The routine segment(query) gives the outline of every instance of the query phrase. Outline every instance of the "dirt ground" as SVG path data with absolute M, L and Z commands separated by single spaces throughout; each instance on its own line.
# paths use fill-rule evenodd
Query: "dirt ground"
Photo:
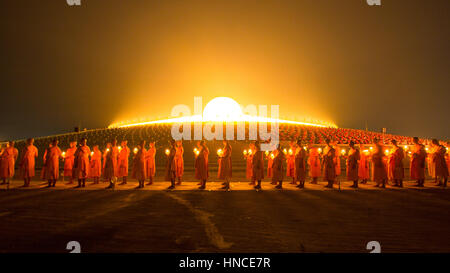
M 368 252 L 365 245 L 370 241 L 379 241 L 382 252 L 450 252 L 450 190 L 434 187 L 432 182 L 428 182 L 425 188 L 415 188 L 412 182 L 406 182 L 406 188 L 377 189 L 373 186 L 373 182 L 356 190 L 350 188 L 351 182 L 343 182 L 340 189 L 324 189 L 324 181 L 317 185 L 306 184 L 306 189 L 300 190 L 286 182 L 284 190 L 276 190 L 267 182 L 263 182 L 263 191 L 255 192 L 247 182 L 233 182 L 231 192 L 219 191 L 220 182 L 209 182 L 205 191 L 197 190 L 197 182 L 185 182 L 174 191 L 167 191 L 168 182 L 158 182 L 141 190 L 134 189 L 138 182 L 133 181 L 112 191 L 102 189 L 108 184 L 91 185 L 90 181 L 84 189 L 76 189 L 59 181 L 56 188 L 46 188 L 45 182 L 33 180 L 31 188 L 20 188 L 22 181 L 15 180 L 8 191 L 5 186 L 0 186 L 0 252 L 68 252 L 65 245 L 70 241 L 79 241 L 82 252 L 332 252 Z

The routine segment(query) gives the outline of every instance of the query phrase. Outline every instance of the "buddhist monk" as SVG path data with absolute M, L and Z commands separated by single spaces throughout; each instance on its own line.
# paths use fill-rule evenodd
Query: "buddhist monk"
M 109 143 L 106 143 L 106 147 L 103 151 L 102 156 L 102 169 L 101 173 L 104 174 L 105 172 L 106 158 L 108 154 L 108 153 L 111 149 L 111 143 L 107 142 Z M 108 180 L 103 176 L 103 182 L 108 182 Z
M 144 184 L 147 176 L 147 165 L 146 167 L 147 162 L 146 155 L 147 157 L 147 152 L 145 148 L 145 141 L 141 141 L 139 145 L 138 146 L 138 150 L 134 157 L 133 164 L 132 177 L 138 180 L 139 184 L 140 185 L 136 188 L 144 188 Z
M 414 146 L 412 147 L 410 165 L 410 173 L 411 179 L 416 180 L 417 182 L 416 186 L 420 187 L 424 187 L 425 177 L 425 163 L 426 157 L 427 155 L 423 145 L 419 143 L 419 138 L 414 136 L 413 140 Z
M 306 175 L 307 169 L 306 165 L 307 155 L 306 151 L 302 146 L 301 140 L 297 140 L 297 148 L 295 152 L 295 180 L 299 182 L 299 185 L 296 186 L 299 188 L 304 188 L 304 186 L 306 179 Z
M 49 148 L 46 159 L 46 176 L 48 183 L 48 187 L 55 187 L 57 181 L 59 177 L 59 162 L 62 157 L 62 153 L 59 147 L 58 146 L 58 141 L 59 140 L 55 139 L 52 142 L 52 146 Z
M 367 147 L 361 146 L 361 150 L 359 163 L 358 170 L 358 176 L 360 180 L 361 178 L 361 184 L 366 184 L 370 176 L 369 168 L 370 156 L 370 150 L 365 148 Z
M 252 179 L 253 181 L 257 181 L 257 185 L 254 187 L 257 191 L 261 189 L 261 182 L 263 178 L 264 180 L 264 155 L 262 151 L 261 150 L 260 142 L 259 141 L 255 141 L 254 148 L 255 146 L 255 152 L 253 156 L 252 163 Z
M 117 141 L 118 140 L 114 139 L 111 144 L 111 149 L 109 150 L 107 149 L 104 172 L 104 176 L 110 183 L 110 185 L 106 188 L 109 189 L 114 189 L 117 180 L 118 170 L 118 160 L 119 150 L 117 146 Z
M 218 172 L 218 178 L 221 179 L 225 180 L 223 187 L 221 189 L 225 190 L 229 190 L 230 188 L 230 182 L 232 175 L 232 165 L 231 156 L 232 150 L 231 146 L 227 140 L 223 140 L 223 145 L 222 152 L 217 156 L 219 156 L 218 163 L 219 167 Z
M 383 151 L 383 147 L 376 141 L 375 145 L 374 152 L 371 157 L 373 165 L 373 179 L 376 183 L 375 187 L 380 187 L 385 188 L 387 179 L 387 173 L 386 166 L 383 161 L 385 156 Z
M 90 163 L 90 169 L 89 173 L 90 175 L 93 179 L 94 184 L 99 184 L 99 179 L 101 175 L 102 169 L 102 154 L 99 149 L 98 145 L 94 145 L 96 146 L 93 146 L 93 151 L 91 152 Z
M 309 152 L 308 163 L 310 171 L 310 176 L 312 179 L 311 183 L 313 184 L 317 184 L 318 179 L 321 173 L 321 166 L 320 155 L 319 151 L 317 147 L 312 147 L 310 144 L 309 148 Z
M 206 187 L 206 182 L 209 176 L 209 169 L 208 164 L 209 150 L 206 145 L 204 140 L 197 142 L 197 144 L 198 154 L 196 155 L 195 162 L 194 167 L 195 165 L 195 178 L 201 181 L 201 185 L 198 189 L 205 189 Z
M 184 149 L 182 145 L 182 141 L 177 141 L 176 144 L 176 150 L 175 159 L 176 177 L 177 181 L 176 185 L 181 185 L 182 181 L 182 177 L 184 172 L 184 161 L 183 157 L 184 153 Z
M 341 174 L 341 167 L 340 152 L 337 140 L 332 143 L 332 146 L 335 150 L 334 164 L 335 166 L 335 179 L 334 183 L 336 184 L 340 183 L 339 177 Z
M 86 180 L 89 176 L 90 165 L 89 158 L 91 152 L 89 147 L 87 145 L 87 140 L 86 138 L 82 138 L 80 144 L 75 153 L 75 160 L 74 164 L 75 176 L 77 178 L 78 182 L 78 187 L 85 187 L 85 184 Z
M 46 168 L 46 164 L 47 160 L 50 150 L 51 146 L 52 148 L 52 143 L 49 143 L 48 147 L 45 150 L 43 157 L 43 165 L 41 171 L 41 178 L 43 181 L 47 180 Z
M 146 160 L 147 174 L 146 174 L 149 180 L 150 181 L 146 184 L 148 185 L 152 185 L 156 170 L 155 165 L 155 158 L 156 152 L 155 143 L 154 141 L 149 143 L 149 148 L 146 155 Z
M 446 143 L 446 154 L 445 159 L 446 157 L 447 167 L 450 172 L 450 151 L 449 153 L 450 147 L 450 141 Z
M 253 168 L 252 160 L 254 155 L 255 148 L 253 143 L 250 143 L 249 146 L 248 150 L 244 151 L 244 157 L 246 160 L 246 178 L 250 180 L 249 186 L 250 185 L 255 185 L 255 181 L 253 180 L 253 176 L 252 172 Z
M 273 161 L 273 171 L 272 182 L 278 183 L 275 188 L 278 189 L 282 189 L 282 184 L 284 177 L 285 173 L 284 169 L 285 155 L 282 151 L 280 146 L 278 143 L 277 147 L 277 151 L 276 156 Z
M 271 178 L 273 174 L 273 161 L 275 157 L 275 151 L 277 150 L 275 150 L 271 152 L 266 156 L 267 162 L 268 160 L 267 177 Z M 271 183 L 272 185 L 272 182 Z
M 30 184 L 31 178 L 35 176 L 35 159 L 37 158 L 38 154 L 38 150 L 34 145 L 34 140 L 33 138 L 29 138 L 26 142 L 27 143 L 22 152 L 22 156 L 20 164 L 21 173 L 24 181 L 24 183 L 23 187 L 28 187 Z
M 171 182 L 171 185 L 167 188 L 170 190 L 175 188 L 176 170 L 175 161 L 176 149 L 176 145 L 175 140 L 171 140 L 170 144 L 170 148 L 167 154 L 166 171 L 165 180 Z
M 335 156 L 336 152 L 334 148 L 333 148 L 329 139 L 326 140 L 326 145 L 324 149 L 323 157 L 324 175 L 324 179 L 329 183 L 324 187 L 330 188 L 334 187 L 333 186 L 336 175 Z
M 64 177 L 69 177 L 69 182 L 66 184 L 72 184 L 73 182 L 74 174 L 73 169 L 75 157 L 75 153 L 77 149 L 77 141 L 74 141 L 70 142 L 69 147 L 66 151 L 64 157 Z
M 436 185 L 446 187 L 448 179 L 449 173 L 448 167 L 446 162 L 445 155 L 447 151 L 445 147 L 439 144 L 438 140 L 433 138 L 432 143 L 434 154 L 432 158 L 433 158 L 433 163 L 435 167 L 435 174 L 438 179 L 438 184 Z M 441 180 L 442 178 L 443 182 Z
M 292 184 L 296 185 L 295 174 L 295 155 L 296 147 L 294 142 L 292 141 L 290 141 L 289 145 L 289 149 L 286 155 L 286 176 L 292 178 L 291 184 Z
M 404 150 L 400 147 L 398 146 L 397 142 L 394 138 L 391 142 L 393 146 L 393 148 L 389 156 L 389 169 L 391 173 L 391 178 L 394 182 L 393 186 L 399 187 L 403 187 L 404 171 L 403 163 L 404 155 Z
M 2 184 L 8 184 L 9 187 L 10 180 L 13 178 L 15 170 L 15 163 L 17 159 L 18 155 L 18 150 L 13 146 L 15 145 L 14 141 L 9 141 L 7 146 L 4 150 L 2 154 L 2 163 L 0 167 L 0 175 L 3 181 Z
M 353 181 L 353 185 L 350 187 L 357 188 L 358 188 L 358 171 L 360 156 L 360 151 L 356 148 L 355 147 L 355 143 L 352 141 L 350 141 L 349 146 L 349 151 L 347 157 L 346 163 L 347 167 L 347 180 L 352 181 Z
M 130 150 L 128 146 L 127 147 L 127 142 L 128 141 L 124 140 L 121 142 L 121 146 L 118 157 L 118 178 L 122 177 L 122 183 L 119 184 L 122 185 L 128 184 L 127 183 L 128 170 Z

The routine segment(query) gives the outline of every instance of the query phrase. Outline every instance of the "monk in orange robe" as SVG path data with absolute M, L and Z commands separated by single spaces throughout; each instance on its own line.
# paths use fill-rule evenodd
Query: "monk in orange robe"
M 252 172 L 253 168 L 252 160 L 254 155 L 255 149 L 255 148 L 253 143 L 250 143 L 249 148 L 245 154 L 244 152 L 244 157 L 246 160 L 246 178 L 250 180 L 251 182 L 250 181 L 249 185 L 255 185 L 255 181 L 253 180 L 253 176 Z
M 54 139 L 51 146 L 48 151 L 46 159 L 46 172 L 45 170 L 47 181 L 48 179 L 48 187 L 55 187 L 57 181 L 59 177 L 59 162 L 62 157 L 62 153 L 59 147 L 58 146 L 58 140 Z
M 146 167 L 147 162 L 146 155 L 147 157 L 147 152 L 145 148 L 145 141 L 141 141 L 141 142 L 138 147 L 138 150 L 134 157 L 133 164 L 132 177 L 138 180 L 139 184 L 140 185 L 136 188 L 144 188 L 144 184 L 147 176 L 147 165 Z
M 127 145 L 127 141 L 125 139 L 121 144 L 121 148 L 118 157 L 118 173 L 117 177 L 122 177 L 123 182 L 119 185 L 123 185 L 127 184 L 127 180 L 129 163 L 128 158 L 129 160 L 130 150 Z
M 334 164 L 335 166 L 335 184 L 339 184 L 339 177 L 341 174 L 341 163 L 339 146 L 337 141 L 334 141 L 332 145 L 332 146 L 335 150 Z
M 370 176 L 369 167 L 369 162 L 370 162 L 369 158 L 370 154 L 369 149 L 364 149 L 367 147 L 362 146 L 361 149 L 359 164 L 358 169 L 358 176 L 360 180 L 361 178 L 361 184 L 366 184 Z
M 416 180 L 417 180 L 417 182 L 416 186 L 421 187 L 425 186 L 424 185 L 425 179 L 425 163 L 426 157 L 427 155 L 423 145 L 419 143 L 419 138 L 414 136 L 413 140 L 414 146 L 412 147 L 412 151 L 410 163 L 410 173 L 411 179 Z
M 449 153 L 450 147 L 450 140 L 448 143 L 447 141 L 446 148 L 446 152 L 445 159 L 446 157 L 447 167 L 450 172 L 450 151 Z
M 296 185 L 295 176 L 295 153 L 296 149 L 295 144 L 293 141 L 290 141 L 289 145 L 290 147 L 286 155 L 286 176 L 292 178 L 291 184 L 292 184 Z
M 90 164 L 90 169 L 89 174 L 93 179 L 94 184 L 99 184 L 99 179 L 101 175 L 102 169 L 102 154 L 99 149 L 98 145 L 94 145 L 92 153 L 91 151 Z
M 205 189 L 206 187 L 206 182 L 209 176 L 208 160 L 209 154 L 209 150 L 206 145 L 204 140 L 201 141 L 196 144 L 199 151 L 199 152 L 195 159 L 195 178 L 201 181 L 201 185 L 198 189 Z
M 105 172 L 106 158 L 108 154 L 108 153 L 111 149 L 111 147 L 112 147 L 110 142 L 106 143 L 106 148 L 103 150 L 102 155 L 102 168 L 101 173 L 104 174 Z M 106 179 L 103 174 L 103 182 L 107 182 L 107 179 Z
M 312 179 L 312 184 L 317 184 L 318 178 L 320 176 L 321 172 L 321 167 L 320 154 L 318 149 L 319 148 L 310 146 L 309 152 L 308 163 L 310 171 L 310 176 Z
M 118 160 L 119 150 L 117 146 L 117 141 L 118 140 L 114 139 L 111 144 L 111 149 L 107 148 L 106 151 L 105 161 L 104 174 L 104 178 L 110 182 L 110 185 L 106 188 L 109 189 L 114 189 L 117 180 L 118 172 Z
M 0 167 L 0 175 L 3 181 L 2 184 L 7 184 L 9 185 L 11 179 L 13 178 L 15 170 L 15 163 L 17 159 L 18 155 L 18 150 L 13 146 L 15 145 L 14 141 L 9 141 L 7 146 L 4 150 L 1 156 L 2 156 L 2 163 Z
M 80 145 L 75 153 L 75 162 L 74 164 L 75 176 L 78 180 L 78 187 L 85 187 L 85 184 L 86 180 L 89 176 L 90 165 L 89 158 L 91 152 L 89 147 L 87 145 L 87 139 L 84 137 L 81 141 Z
M 326 145 L 324 149 L 323 161 L 324 177 L 324 179 L 329 183 L 324 187 L 331 188 L 332 188 L 336 177 L 336 170 L 335 161 L 336 151 L 331 145 L 330 140 L 326 139 Z
M 278 189 L 282 189 L 282 183 L 284 178 L 285 172 L 284 161 L 285 163 L 285 155 L 282 151 L 280 146 L 278 143 L 277 148 L 277 154 L 273 161 L 273 171 L 272 182 L 278 183 L 275 188 Z
M 353 185 L 350 187 L 357 188 L 358 188 L 358 166 L 359 166 L 358 162 L 360 159 L 360 151 L 353 145 L 355 145 L 353 141 L 350 141 L 349 146 L 350 147 L 347 158 L 346 162 L 347 168 L 347 180 L 352 181 L 353 181 Z
M 394 186 L 399 187 L 403 187 L 404 171 L 403 163 L 404 155 L 404 150 L 400 147 L 398 146 L 397 142 L 394 138 L 391 142 L 393 146 L 393 148 L 389 156 L 389 170 L 391 178 L 394 182 Z
M 222 152 L 219 156 L 218 163 L 219 167 L 218 172 L 218 178 L 221 179 L 225 180 L 224 185 L 221 189 L 228 190 L 230 189 L 230 182 L 232 175 L 232 165 L 231 156 L 232 150 L 231 146 L 227 140 L 223 140 L 223 143 L 224 147 L 222 148 Z
M 176 152 L 174 160 L 175 160 L 176 175 L 177 181 L 178 179 L 177 185 L 181 185 L 183 173 L 184 173 L 184 161 L 183 159 L 184 149 L 181 141 L 177 141 L 176 144 Z
M 382 146 L 377 142 L 379 141 L 375 141 L 375 147 L 374 152 L 371 157 L 373 165 L 373 179 L 376 183 L 375 187 L 380 187 L 385 188 L 387 179 L 387 173 L 386 166 L 383 160 L 384 160 L 385 155 L 384 155 Z
M 268 161 L 267 176 L 267 177 L 271 178 L 273 174 L 273 161 L 275 157 L 275 153 L 276 149 L 275 151 L 269 153 L 266 157 L 267 161 Z M 272 181 L 271 184 L 273 183 Z
M 64 177 L 69 177 L 69 182 L 66 184 L 72 184 L 73 182 L 74 175 L 74 171 L 73 169 L 75 157 L 75 153 L 77 149 L 77 143 L 76 141 L 72 141 L 71 143 L 70 141 L 69 147 L 66 151 L 64 157 Z
M 23 148 L 21 161 L 20 164 L 21 173 L 24 180 L 24 184 L 23 187 L 28 187 L 30 184 L 31 178 L 35 176 L 35 160 L 38 155 L 38 149 L 32 144 L 34 144 L 34 140 L 33 138 L 29 138 L 28 140 L 27 138 L 27 145 Z
M 43 165 L 41 171 L 41 178 L 44 182 L 47 178 L 46 169 L 46 163 L 51 146 L 52 148 L 52 143 L 49 143 L 48 148 L 46 148 L 43 157 Z
M 432 139 L 432 144 L 434 152 L 433 159 L 433 163 L 435 167 L 435 174 L 438 180 L 438 184 L 436 185 L 446 187 L 447 185 L 448 178 L 449 174 L 449 170 L 446 161 L 445 156 L 446 152 L 447 152 L 445 147 L 439 144 L 439 143 L 436 139 Z M 443 179 L 443 182 L 440 180 Z
M 169 153 L 167 155 L 166 167 L 166 171 L 165 180 L 171 182 L 171 185 L 167 188 L 170 190 L 175 188 L 176 170 L 175 161 L 176 149 L 176 145 L 175 140 L 171 140 L 170 145 Z
M 146 158 L 147 176 L 149 180 L 150 181 L 146 184 L 148 185 L 152 185 L 153 183 L 153 179 L 155 175 L 156 170 L 155 165 L 155 157 L 156 153 L 155 142 L 150 142 L 148 152 L 147 150 Z
M 303 147 L 302 149 L 302 144 L 300 140 L 298 140 L 297 143 L 297 148 L 295 154 L 295 181 L 299 181 L 299 185 L 296 186 L 299 188 L 304 188 L 304 185 L 306 180 L 307 166 L 306 167 L 307 155 L 306 151 Z
M 257 181 L 257 185 L 254 187 L 257 191 L 261 189 L 261 182 L 263 178 L 264 180 L 264 156 L 262 151 L 260 145 L 259 141 L 255 141 L 255 152 L 253 156 L 252 163 L 253 167 L 252 174 L 253 175 L 252 179 L 253 181 Z

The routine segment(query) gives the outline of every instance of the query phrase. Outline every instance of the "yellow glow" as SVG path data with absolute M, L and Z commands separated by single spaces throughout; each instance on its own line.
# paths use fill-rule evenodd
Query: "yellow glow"
M 111 150 L 108 148 L 105 150 L 108 152 Z
M 321 153 L 322 153 L 322 148 L 318 148 L 318 152 Z
M 170 154 L 170 150 L 168 149 L 166 149 L 165 152 L 166 155 L 169 155 Z
M 275 159 L 273 158 L 275 157 L 273 153 L 270 154 L 271 159 Z
M 287 154 L 287 149 L 285 147 L 283 150 L 284 155 L 285 154 Z
M 118 146 L 118 150 L 121 151 L 122 147 L 120 146 Z
M 250 154 L 251 156 L 253 152 L 250 148 L 248 151 L 249 156 Z
M 342 155 L 345 155 L 346 154 L 346 150 L 344 149 L 342 149 L 341 152 Z
M 270 151 L 265 151 L 265 155 L 268 156 L 269 152 Z
M 387 155 L 390 153 L 388 149 L 386 149 L 385 152 L 386 156 Z
M 293 155 L 293 150 L 291 149 L 288 150 L 289 155 Z
M 133 151 L 135 155 L 136 153 L 137 155 L 138 149 L 136 146 Z
M 94 154 L 94 152 L 91 152 L 90 155 L 93 156 Z
M 244 150 L 243 152 L 244 156 L 247 155 L 247 150 Z
M 62 157 L 65 158 L 66 152 L 62 152 Z
M 223 152 L 222 149 L 218 149 L 217 151 L 217 155 L 222 156 Z

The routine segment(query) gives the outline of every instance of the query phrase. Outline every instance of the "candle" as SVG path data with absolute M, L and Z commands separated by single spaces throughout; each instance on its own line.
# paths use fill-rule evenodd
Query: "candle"
M 389 155 L 389 150 L 387 148 L 385 151 L 386 156 L 387 155 Z
M 408 146 L 406 145 L 404 145 L 404 149 L 407 150 L 408 150 Z
M 222 149 L 218 149 L 217 151 L 217 155 L 220 156 L 222 156 L 223 152 Z
M 94 152 L 91 152 L 90 155 L 93 156 L 94 154 Z
M 245 157 L 247 155 L 247 151 L 248 150 L 244 149 L 243 154 Z
M 200 151 L 196 148 L 195 147 L 193 151 L 196 156 L 198 156 L 200 152 L 198 152 Z
M 136 146 L 133 151 L 135 155 L 136 153 L 137 155 L 138 149 Z
M 273 158 L 275 157 L 273 153 L 270 154 L 271 159 L 275 159 Z
M 370 151 L 374 150 L 373 149 L 373 147 L 369 147 Z
M 269 151 L 265 151 L 265 155 L 268 156 L 269 155 Z
M 318 148 L 318 152 L 321 153 L 322 153 L 322 148 Z
M 168 156 L 170 154 L 170 150 L 169 149 L 165 149 L 165 154 Z
M 346 154 L 346 150 L 344 149 L 342 149 L 341 152 L 342 155 L 345 155 Z
M 306 151 L 307 151 L 307 147 L 305 146 L 302 148 Z
M 367 149 L 363 151 L 367 156 L 369 153 L 369 149 L 368 151 Z
M 252 150 L 250 148 L 248 151 L 249 156 L 250 155 L 252 155 Z
M 108 152 L 111 150 L 108 148 L 105 150 Z
M 66 152 L 62 152 L 62 157 L 65 158 Z
M 118 146 L 118 150 L 121 151 L 122 147 L 120 146 Z
M 289 155 L 292 155 L 293 154 L 293 150 L 290 148 L 288 151 Z
M 285 154 L 287 154 L 287 149 L 285 147 L 283 150 L 284 155 Z

